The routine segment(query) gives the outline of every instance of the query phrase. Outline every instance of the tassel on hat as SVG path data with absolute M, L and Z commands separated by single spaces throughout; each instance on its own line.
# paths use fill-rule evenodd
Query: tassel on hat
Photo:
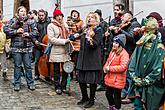
M 61 10 L 58 9 L 59 5 L 57 4 L 55 4 L 56 8 L 54 9 L 53 16 L 54 17 L 58 15 L 62 15 L 64 18 L 63 12 L 62 14 Z

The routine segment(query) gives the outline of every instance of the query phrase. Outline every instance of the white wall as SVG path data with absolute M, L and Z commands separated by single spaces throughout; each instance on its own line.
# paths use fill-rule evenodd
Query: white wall
M 64 14 L 66 18 L 69 14 L 70 16 L 70 11 L 73 9 L 75 9 L 81 12 L 81 18 L 84 19 L 87 14 L 91 11 L 95 11 L 97 9 L 101 9 L 103 14 L 103 18 L 107 18 L 106 17 L 111 15 L 113 18 L 113 10 L 112 5 L 113 7 L 112 1 L 114 0 L 62 0 L 62 10 L 64 13 Z M 165 0 L 134 0 L 134 14 L 139 13 L 137 12 L 143 11 L 143 13 L 142 13 L 137 16 L 136 16 L 141 23 L 141 19 L 149 14 L 150 12 L 155 11 L 160 13 L 163 18 L 165 18 Z M 164 23 L 165 25 L 165 21 L 164 19 Z
M 55 1 L 57 0 L 29 0 L 30 2 L 30 10 L 35 9 L 36 10 L 43 9 L 47 11 L 48 11 L 48 15 L 51 16 L 52 16 L 52 14 L 55 8 Z
M 74 9 L 78 10 L 80 12 L 81 16 L 82 19 L 84 20 L 87 14 L 91 11 L 95 11 L 96 9 L 100 9 L 102 10 L 103 18 L 105 18 L 111 15 L 112 15 L 112 10 L 113 12 L 112 8 L 113 4 L 112 3 L 113 0 L 62 0 L 62 10 L 64 13 L 64 14 L 66 17 L 70 15 L 70 11 Z
M 147 16 L 148 15 L 150 14 L 148 13 L 155 12 L 153 11 L 160 13 L 160 14 L 164 19 L 165 17 L 165 0 L 135 0 L 134 5 L 134 12 L 137 13 L 138 13 L 138 12 L 143 10 L 144 12 L 138 16 L 137 17 L 139 20 L 139 22 L 142 18 Z M 163 21 L 164 23 L 165 26 L 165 20 Z
M 114 0 L 61 0 L 62 10 L 65 16 L 65 18 L 70 15 L 70 11 L 73 9 L 79 10 L 81 14 L 81 18 L 84 20 L 86 16 L 90 11 L 94 11 L 97 9 L 101 9 L 103 14 L 103 18 L 105 18 L 111 15 L 113 18 L 113 14 L 112 1 Z M 163 16 L 161 17 L 165 18 L 165 0 L 134 0 L 134 12 L 135 14 L 143 10 L 145 12 L 135 17 L 137 17 L 140 22 L 142 18 L 146 16 L 151 12 L 154 11 L 158 12 Z M 54 4 L 57 1 L 55 0 L 30 0 L 30 9 L 35 9 L 37 10 L 42 8 L 48 11 L 50 17 L 51 16 L 52 16 L 53 11 L 55 7 Z M 4 16 L 5 16 L 10 19 L 13 15 L 13 12 L 14 0 L 4 0 L 4 9 L 3 7 L 4 12 Z M 165 21 L 164 19 L 164 23 L 165 25 Z
M 11 19 L 13 16 L 14 2 L 14 0 L 2 0 L 4 1 L 3 4 L 3 14 L 7 19 Z

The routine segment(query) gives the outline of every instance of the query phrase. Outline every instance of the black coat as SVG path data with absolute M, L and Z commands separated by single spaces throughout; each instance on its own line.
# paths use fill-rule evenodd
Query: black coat
M 78 57 L 77 63 L 77 67 L 75 67 L 79 70 L 100 70 L 102 69 L 101 56 L 102 36 L 102 28 L 99 26 L 97 26 L 94 30 L 95 34 L 93 38 L 93 46 L 90 46 L 89 43 L 85 37 L 84 33 L 81 37 L 80 42 L 80 51 Z
M 130 21 L 131 23 L 127 26 L 125 27 L 120 30 L 119 34 L 125 34 L 126 36 L 126 41 L 125 48 L 126 50 L 129 54 L 130 56 L 132 54 L 136 46 L 136 42 L 140 39 L 141 36 L 140 35 L 136 35 L 135 37 L 134 32 L 134 30 L 133 32 L 134 28 L 138 27 L 142 27 L 141 26 L 138 22 L 136 18 L 134 18 Z

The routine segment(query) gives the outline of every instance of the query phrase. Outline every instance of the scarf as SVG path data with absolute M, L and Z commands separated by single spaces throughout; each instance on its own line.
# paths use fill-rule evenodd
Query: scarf
M 60 34 L 59 33 L 60 38 L 66 39 L 70 36 L 68 36 L 68 31 L 64 24 L 65 23 L 59 23 L 58 21 L 54 20 L 53 19 L 52 23 L 57 26 L 58 26 Z

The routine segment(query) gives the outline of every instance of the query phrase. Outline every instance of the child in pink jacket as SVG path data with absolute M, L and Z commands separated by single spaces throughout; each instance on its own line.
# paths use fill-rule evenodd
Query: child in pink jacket
M 109 104 L 109 110 L 117 110 L 121 108 L 121 92 L 125 85 L 126 81 L 126 71 L 128 66 L 129 56 L 129 55 L 125 49 L 124 50 L 126 39 L 125 35 L 119 35 L 115 37 L 114 36 L 114 40 L 112 49 L 106 62 L 103 68 L 104 72 L 107 73 L 104 79 L 105 80 L 105 84 L 107 87 L 106 92 L 105 94 Z

